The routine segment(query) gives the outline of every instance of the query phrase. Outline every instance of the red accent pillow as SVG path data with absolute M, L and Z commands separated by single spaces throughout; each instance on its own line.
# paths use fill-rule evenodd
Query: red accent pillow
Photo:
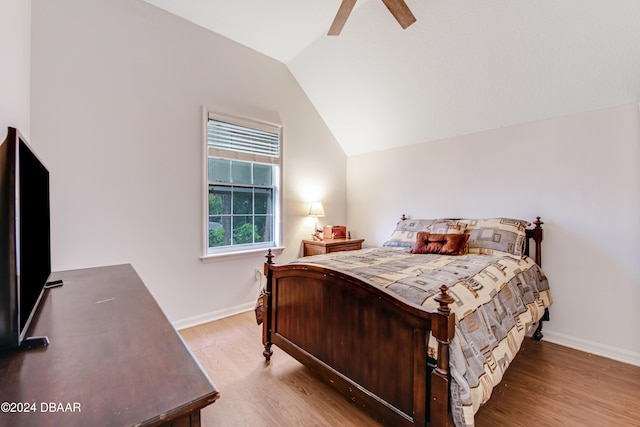
M 415 245 L 411 252 L 417 254 L 429 254 L 460 255 L 465 253 L 465 246 L 469 236 L 468 234 L 432 234 L 428 232 L 418 232 Z

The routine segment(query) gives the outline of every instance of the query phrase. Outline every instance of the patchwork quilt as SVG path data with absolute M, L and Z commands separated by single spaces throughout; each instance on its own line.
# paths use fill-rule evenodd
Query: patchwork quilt
M 382 247 L 304 257 L 296 262 L 320 265 L 352 275 L 372 284 L 388 289 L 407 301 L 432 311 L 439 305 L 433 298 L 443 283 L 449 287 L 449 293 L 455 302 L 450 305 L 456 320 L 455 337 L 450 346 L 452 413 L 456 427 L 469 427 L 474 425 L 474 414 L 490 397 L 493 389 L 501 380 L 505 371 L 517 353 L 525 336 L 542 317 L 552 302 L 547 279 L 537 264 L 529 257 L 504 254 L 471 254 L 452 256 L 433 254 L 412 254 L 405 248 Z M 437 344 L 433 338 L 429 344 L 429 356 L 435 359 Z

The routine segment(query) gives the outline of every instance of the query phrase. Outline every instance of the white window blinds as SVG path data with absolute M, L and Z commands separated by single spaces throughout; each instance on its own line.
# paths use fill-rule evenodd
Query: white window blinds
M 209 116 L 207 128 L 207 135 L 209 156 L 218 157 L 273 164 L 280 164 L 280 128 L 263 124 L 251 123 L 244 125 L 233 123 Z

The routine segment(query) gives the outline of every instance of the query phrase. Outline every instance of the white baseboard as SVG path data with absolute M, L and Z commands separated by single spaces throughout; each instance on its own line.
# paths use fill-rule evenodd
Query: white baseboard
M 255 302 L 250 302 L 244 304 L 211 312 L 179 320 L 172 322 L 173 326 L 178 330 L 184 329 L 206 323 L 249 311 L 254 309 L 255 305 Z
M 589 353 L 637 366 L 640 366 L 640 354 L 626 350 L 594 342 L 573 337 L 563 334 L 543 329 L 543 340 Z

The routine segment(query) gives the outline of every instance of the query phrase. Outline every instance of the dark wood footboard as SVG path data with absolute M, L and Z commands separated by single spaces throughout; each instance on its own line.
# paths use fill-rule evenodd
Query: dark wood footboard
M 443 426 L 451 425 L 448 412 L 449 400 L 448 343 L 453 336 L 454 318 L 448 310 L 449 298 L 444 287 L 441 296 L 443 308 L 431 314 L 416 306 L 403 302 L 386 290 L 369 285 L 349 276 L 321 267 L 301 264 L 273 266 L 270 256 L 264 270 L 267 276 L 267 293 L 263 331 L 264 355 L 268 361 L 271 356 L 271 345 L 276 345 L 328 381 L 355 403 L 386 423 L 399 426 L 425 426 L 430 419 L 432 425 Z M 431 374 L 427 366 L 427 348 L 430 329 L 441 344 L 438 367 Z

